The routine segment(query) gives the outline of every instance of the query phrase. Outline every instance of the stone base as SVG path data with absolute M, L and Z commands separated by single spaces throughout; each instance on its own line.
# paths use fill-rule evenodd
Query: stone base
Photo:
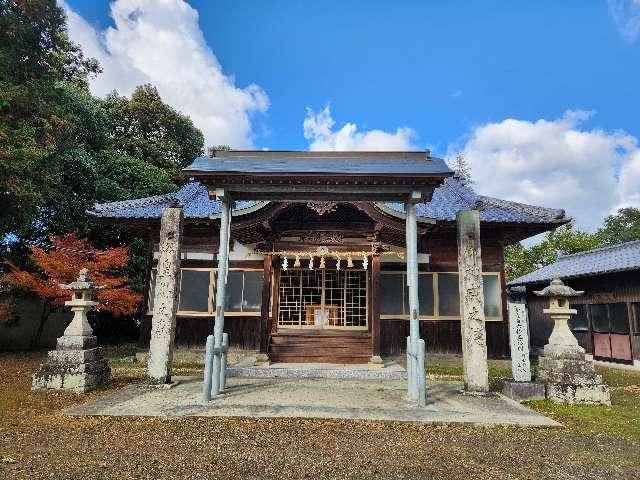
M 463 389 L 458 391 L 458 394 L 463 396 L 476 397 L 494 397 L 498 395 L 496 392 L 489 391 L 469 390 Z
M 96 336 L 64 336 L 59 338 L 57 343 L 58 349 L 49 352 L 47 360 L 32 377 L 32 391 L 48 391 L 53 390 L 83 393 L 93 390 L 108 383 L 110 374 L 110 369 L 107 362 L 103 357 L 101 349 L 97 345 Z
M 138 388 L 147 389 L 168 390 L 173 388 L 180 384 L 180 381 L 174 381 L 176 380 L 165 383 L 152 383 L 146 382 L 139 385 L 138 384 Z
M 505 380 L 502 393 L 506 396 L 516 401 L 537 400 L 545 400 L 545 386 L 543 383 L 534 381 L 526 382 L 517 381 L 510 379 L 509 380 Z
M 567 384 L 551 383 L 547 385 L 547 390 L 546 394 L 549 399 L 557 403 L 574 404 L 594 404 L 611 405 L 609 387 L 604 384 L 593 384 L 585 385 Z
M 260 367 L 269 367 L 271 363 L 270 359 L 268 355 L 263 353 L 260 353 L 256 355 L 255 366 Z
M 373 355 L 370 359 L 367 365 L 371 369 L 379 369 L 384 368 L 384 363 L 381 357 L 377 355 Z
M 551 357 L 543 356 L 539 357 L 538 372 L 537 379 L 546 384 L 546 397 L 556 403 L 577 404 L 601 404 L 610 405 L 610 394 L 608 386 L 602 382 L 602 377 L 595 372 L 593 361 L 587 360 L 584 354 L 573 354 L 560 357 Z

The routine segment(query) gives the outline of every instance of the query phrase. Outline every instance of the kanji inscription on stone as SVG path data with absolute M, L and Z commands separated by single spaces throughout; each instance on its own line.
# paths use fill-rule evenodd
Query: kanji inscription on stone
M 512 301 L 510 298 L 508 305 L 510 336 L 510 341 L 512 365 L 512 373 L 514 381 L 528 382 L 532 380 L 529 355 L 529 345 L 528 322 L 526 304 L 521 300 Z

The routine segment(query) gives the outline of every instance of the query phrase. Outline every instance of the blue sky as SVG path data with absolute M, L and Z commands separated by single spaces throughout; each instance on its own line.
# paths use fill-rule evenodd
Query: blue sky
M 640 0 L 522 1 L 403 1 L 192 1 L 186 6 L 179 0 L 120 0 L 116 2 L 67 0 L 69 12 L 78 18 L 70 23 L 70 35 L 105 65 L 105 75 L 93 85 L 96 95 L 116 88 L 128 95 L 136 82 L 152 81 L 171 105 L 191 115 L 204 132 L 208 143 L 229 143 L 233 146 L 276 149 L 341 148 L 430 148 L 442 156 L 465 152 L 481 192 L 532 203 L 569 208 L 585 228 L 594 228 L 606 214 L 618 207 L 640 203 L 640 155 L 638 151 L 640 98 Z M 554 176 L 564 187 L 546 188 Z M 218 82 L 206 83 L 206 76 L 219 76 Z M 593 175 L 604 175 L 606 181 L 593 181 Z M 207 110 L 219 112 L 217 119 L 207 115 Z M 210 96 L 210 106 L 197 102 Z

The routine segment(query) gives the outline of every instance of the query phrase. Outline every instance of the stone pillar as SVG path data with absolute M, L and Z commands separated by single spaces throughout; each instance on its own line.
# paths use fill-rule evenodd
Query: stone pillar
M 148 365 L 148 383 L 154 385 L 171 384 L 171 366 L 175 334 L 176 314 L 178 307 L 181 253 L 181 241 L 183 225 L 183 212 L 181 206 L 172 206 L 164 209 L 161 220 L 159 255 L 156 274 L 154 303 Z
M 405 204 L 406 218 L 406 259 L 407 267 L 406 282 L 409 290 L 410 334 L 407 340 L 407 360 L 408 394 L 409 398 L 416 401 L 419 406 L 424 406 L 426 402 L 426 382 L 424 362 L 424 341 L 419 338 L 419 299 L 418 286 L 417 219 L 415 203 L 413 199 Z
M 502 393 L 517 401 L 540 399 L 545 399 L 544 385 L 538 382 L 532 382 L 529 347 L 528 315 L 526 304 L 526 287 L 513 287 L 507 290 L 507 305 L 509 318 L 510 338 L 510 346 L 513 378 L 505 381 Z
M 538 380 L 546 384 L 546 397 L 557 403 L 580 404 L 610 404 L 610 394 L 608 386 L 603 383 L 601 376 L 596 373 L 592 360 L 587 360 L 584 349 L 580 347 L 568 324 L 570 317 L 578 312 L 570 308 L 569 299 L 585 293 L 581 291 L 576 291 L 566 285 L 559 279 L 554 279 L 549 286 L 545 287 L 542 291 L 534 291 L 536 295 L 549 298 L 549 308 L 543 310 L 554 322 L 554 327 L 549 339 L 549 343 L 544 347 L 544 353 L 539 357 L 537 374 Z
M 66 301 L 65 305 L 70 307 L 74 314 L 72 321 L 65 331 L 63 336 L 57 339 L 57 349 L 49 352 L 47 360 L 32 377 L 32 391 L 60 390 L 81 393 L 87 392 L 108 383 L 110 370 L 89 324 L 87 318 L 87 313 L 98 303 L 92 300 L 93 292 L 103 287 L 96 286 L 89 280 L 89 273 L 87 269 L 82 269 L 77 281 L 67 285 L 60 285 L 64 289 L 71 290 L 73 294 L 71 301 Z
M 467 210 L 458 212 L 456 219 L 457 225 L 458 262 L 462 348 L 465 391 L 480 393 L 488 391 L 488 372 L 483 290 L 479 210 Z
M 513 380 L 520 382 L 528 382 L 532 379 L 530 362 L 528 322 L 528 316 L 525 297 L 526 293 L 525 287 L 512 287 L 507 293 L 507 306 L 509 319 L 510 345 Z

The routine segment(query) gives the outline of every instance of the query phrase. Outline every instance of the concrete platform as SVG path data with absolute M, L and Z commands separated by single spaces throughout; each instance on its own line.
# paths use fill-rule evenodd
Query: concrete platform
M 406 382 L 401 380 L 354 380 L 318 378 L 257 378 L 237 377 L 229 378 L 226 392 L 206 405 L 201 399 L 202 377 L 175 377 L 181 383 L 169 390 L 148 389 L 132 386 L 92 402 L 65 410 L 63 414 L 75 416 L 95 415 L 99 416 L 206 417 L 299 418 L 330 419 L 365 421 L 383 421 L 439 424 L 518 425 L 549 427 L 558 427 L 560 424 L 501 395 L 475 396 L 460 394 L 461 384 L 457 382 L 428 382 L 428 405 L 422 409 L 406 401 Z
M 287 378 L 310 378 L 380 380 L 406 380 L 406 369 L 392 361 L 384 361 L 384 368 L 372 368 L 367 364 L 344 364 L 322 363 L 273 363 L 269 366 L 264 367 L 254 365 L 253 359 L 239 362 L 228 368 L 228 377 Z

